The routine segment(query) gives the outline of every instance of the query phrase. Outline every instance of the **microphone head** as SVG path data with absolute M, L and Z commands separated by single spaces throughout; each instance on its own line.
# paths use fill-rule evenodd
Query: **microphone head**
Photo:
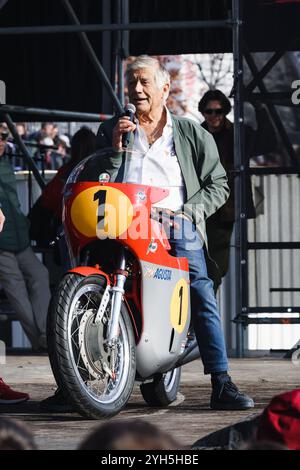
M 134 104 L 130 103 L 128 103 L 125 107 L 125 111 L 129 111 L 130 113 L 135 114 L 136 110 L 136 108 Z

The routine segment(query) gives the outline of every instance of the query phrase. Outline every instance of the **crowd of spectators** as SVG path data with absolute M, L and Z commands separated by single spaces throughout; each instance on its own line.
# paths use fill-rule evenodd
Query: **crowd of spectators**
M 30 154 L 37 166 L 39 170 L 57 170 L 69 161 L 70 157 L 70 144 L 71 136 L 63 133 L 59 133 L 59 128 L 57 124 L 48 122 L 43 122 L 39 130 L 30 132 L 28 129 L 27 124 L 23 122 L 16 123 L 16 128 L 18 133 L 26 145 Z M 6 154 L 10 161 L 15 171 L 27 169 L 26 163 L 18 146 L 10 136 L 9 136 L 6 147 Z

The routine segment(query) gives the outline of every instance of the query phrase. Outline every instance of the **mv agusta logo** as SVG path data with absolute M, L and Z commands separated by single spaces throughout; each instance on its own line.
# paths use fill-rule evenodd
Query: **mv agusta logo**
M 165 280 L 170 281 L 172 278 L 172 271 L 168 269 L 157 268 L 153 268 L 149 266 L 145 266 L 146 272 L 144 276 L 145 278 L 149 278 L 161 280 Z

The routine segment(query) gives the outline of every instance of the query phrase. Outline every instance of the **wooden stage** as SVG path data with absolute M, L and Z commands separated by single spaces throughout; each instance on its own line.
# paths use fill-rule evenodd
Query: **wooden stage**
M 210 378 L 202 374 L 202 365 L 199 360 L 184 366 L 180 391 L 177 401 L 166 409 L 149 408 L 144 402 L 137 385 L 126 409 L 112 419 L 117 420 L 141 418 L 146 420 L 173 434 L 177 439 L 185 445 L 190 445 L 206 434 L 243 419 L 250 414 L 261 410 L 275 394 L 300 387 L 300 364 L 294 364 L 289 360 L 271 359 L 267 357 L 251 359 L 230 359 L 232 378 L 240 387 L 254 398 L 256 405 L 254 411 L 222 412 L 209 410 L 210 384 Z M 0 413 L 4 416 L 10 416 L 26 422 L 34 432 L 37 443 L 40 449 L 75 449 L 83 437 L 101 423 L 97 421 L 89 421 L 74 413 L 56 414 L 42 413 L 39 409 L 39 401 L 54 393 L 55 385 L 47 356 L 8 356 L 6 365 L 0 365 L 0 374 L 8 384 L 20 390 L 30 393 L 31 400 L 23 404 L 6 406 L 0 404 Z

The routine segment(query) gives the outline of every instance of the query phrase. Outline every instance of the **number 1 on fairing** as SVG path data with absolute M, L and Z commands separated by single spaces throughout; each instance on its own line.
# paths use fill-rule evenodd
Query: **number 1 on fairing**
M 98 209 L 97 224 L 99 229 L 103 229 L 104 227 L 104 223 L 105 213 L 104 208 L 106 200 L 107 191 L 105 190 L 100 190 L 94 194 L 94 201 L 98 200 Z M 99 210 L 102 206 L 103 208 L 103 212 L 99 214 Z M 100 222 L 102 222 L 101 228 L 100 226 Z
M 179 292 L 180 301 L 180 305 L 179 320 L 178 325 L 181 325 L 182 315 L 182 306 L 183 290 L 183 286 L 181 286 Z

